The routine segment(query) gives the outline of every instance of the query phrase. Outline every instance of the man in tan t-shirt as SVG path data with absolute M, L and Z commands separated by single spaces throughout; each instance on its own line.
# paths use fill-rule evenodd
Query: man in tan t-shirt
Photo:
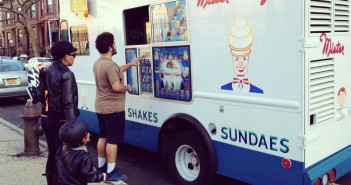
M 115 161 L 116 163 L 118 144 L 123 142 L 125 122 L 125 99 L 126 91 L 131 91 L 133 87 L 124 84 L 123 73 L 131 67 L 139 65 L 140 57 L 135 58 L 132 62 L 120 67 L 112 60 L 112 56 L 117 53 L 115 48 L 114 37 L 110 32 L 104 32 L 98 36 L 95 42 L 96 47 L 100 54 L 100 58 L 94 63 L 93 70 L 95 78 L 96 88 L 96 93 L 95 108 L 99 122 L 99 139 L 97 144 L 98 156 L 98 168 L 100 172 L 107 173 L 106 177 L 106 181 L 126 180 L 127 176 L 119 173 L 115 169 Z M 107 159 L 107 165 L 106 162 L 106 157 Z

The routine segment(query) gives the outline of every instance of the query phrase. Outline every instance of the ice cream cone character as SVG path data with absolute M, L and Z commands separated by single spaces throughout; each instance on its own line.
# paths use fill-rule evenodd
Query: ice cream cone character
M 229 90 L 241 92 L 262 93 L 263 95 L 263 90 L 251 84 L 246 76 L 248 72 L 249 64 L 249 57 L 251 53 L 251 47 L 254 41 L 254 36 L 252 32 L 252 28 L 247 19 L 242 18 L 237 16 L 234 23 L 231 27 L 229 31 L 228 40 L 230 51 L 232 57 L 233 67 L 234 72 L 236 76 L 233 79 L 233 81 L 222 86 L 221 89 L 225 90 Z
M 344 119 L 347 115 L 348 117 L 348 112 L 346 107 L 344 107 L 344 105 L 346 101 L 346 91 L 344 87 L 343 87 L 339 89 L 338 94 L 338 98 L 337 96 L 339 107 L 340 105 L 339 109 L 337 109 L 336 113 L 337 117 L 337 121 L 338 120 Z

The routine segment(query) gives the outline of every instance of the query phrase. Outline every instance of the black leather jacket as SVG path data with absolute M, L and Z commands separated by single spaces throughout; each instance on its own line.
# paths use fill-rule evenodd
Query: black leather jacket
M 57 169 L 59 180 L 62 185 L 85 185 L 89 182 L 101 182 L 103 179 L 103 175 L 97 171 L 98 170 L 94 167 L 89 154 L 87 151 L 81 148 L 72 149 L 64 145 L 58 150 L 56 157 Z
M 45 73 L 45 87 L 48 92 L 48 97 L 47 95 L 48 101 L 44 103 L 48 105 L 47 116 L 56 119 L 68 120 L 79 117 L 78 102 L 78 90 L 76 80 L 73 72 L 66 66 L 62 63 L 58 61 L 53 61 L 51 65 L 50 65 L 44 69 Z

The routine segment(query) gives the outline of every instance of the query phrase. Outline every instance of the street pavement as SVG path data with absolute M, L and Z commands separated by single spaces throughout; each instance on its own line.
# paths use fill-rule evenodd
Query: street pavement
M 1 184 L 6 185 L 22 185 L 26 184 L 41 185 L 46 185 L 46 177 L 41 175 L 45 172 L 45 168 L 47 157 L 47 146 L 45 141 L 39 140 L 40 155 L 28 156 L 24 155 L 24 133 L 22 129 L 15 126 L 9 122 L 1 118 L 0 119 L 0 180 Z M 106 185 L 106 183 L 103 182 L 99 183 L 88 183 L 94 185 Z M 126 184 L 121 182 L 116 184 Z

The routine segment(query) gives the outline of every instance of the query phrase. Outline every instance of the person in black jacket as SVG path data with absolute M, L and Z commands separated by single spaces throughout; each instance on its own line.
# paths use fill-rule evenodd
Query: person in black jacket
M 94 167 L 88 151 L 86 145 L 89 139 L 88 126 L 82 119 L 72 119 L 67 123 L 63 125 L 60 129 L 59 134 L 60 141 L 63 142 L 63 146 L 58 150 L 56 157 L 57 167 L 59 180 L 62 185 L 87 185 L 88 182 L 100 182 L 104 180 L 106 176 L 106 174 L 101 173 Z
M 52 64 L 46 67 L 39 76 L 40 80 L 40 86 L 44 88 L 40 90 L 45 93 L 45 99 L 43 95 L 42 102 L 45 109 L 45 117 L 42 117 L 41 124 L 46 137 L 48 148 L 48 159 L 46 165 L 46 170 L 45 172 L 48 185 L 57 185 L 57 179 L 55 176 L 55 168 L 56 164 L 55 159 L 55 155 L 62 144 L 58 136 L 60 127 L 67 121 L 71 120 L 79 116 L 78 103 L 78 90 L 75 77 L 72 71 L 67 67 L 73 65 L 77 49 L 70 43 L 66 41 L 58 41 L 51 47 L 51 53 L 53 60 Z

